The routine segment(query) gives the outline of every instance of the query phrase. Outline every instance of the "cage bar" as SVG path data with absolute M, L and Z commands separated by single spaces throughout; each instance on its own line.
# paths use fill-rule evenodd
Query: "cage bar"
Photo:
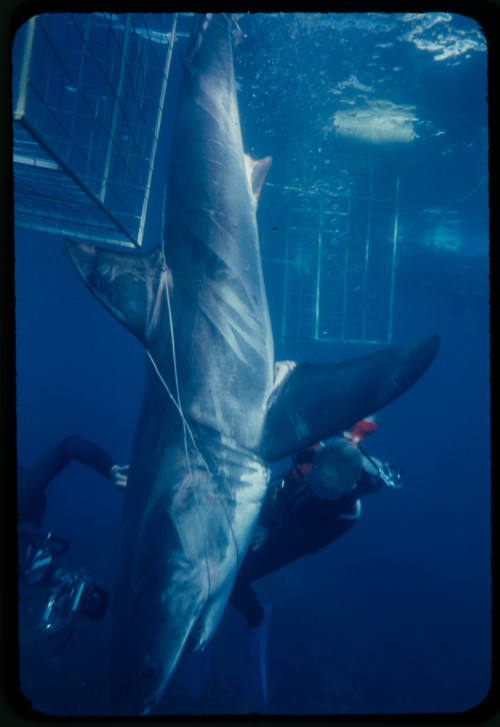
M 366 331 L 367 319 L 366 315 L 367 301 L 367 294 L 368 276 L 370 260 L 370 252 L 371 234 L 372 218 L 373 196 L 373 169 L 370 169 L 369 177 L 368 210 L 366 227 L 365 250 L 364 255 L 363 274 L 362 293 L 363 297 L 362 308 L 363 313 L 362 318 L 362 332 L 361 339 L 365 341 L 366 335 Z
M 399 220 L 399 203 L 400 179 L 399 174 L 396 180 L 395 207 L 392 246 L 391 268 L 390 291 L 389 308 L 388 341 L 392 340 L 394 309 L 395 285 L 395 280 L 397 257 L 398 236 Z
M 321 280 L 322 258 L 322 251 L 323 241 L 322 237 L 323 217 L 322 211 L 320 211 L 319 218 L 319 227 L 317 233 L 318 237 L 317 248 L 317 253 L 315 295 L 315 310 L 314 333 L 315 340 L 319 339 L 320 302 L 321 298 Z

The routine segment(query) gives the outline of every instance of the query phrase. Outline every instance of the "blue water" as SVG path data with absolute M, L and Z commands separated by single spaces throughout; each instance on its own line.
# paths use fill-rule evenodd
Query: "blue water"
M 405 467 L 405 487 L 366 498 L 360 522 L 336 543 L 256 583 L 258 596 L 274 608 L 268 647 L 269 705 L 245 703 L 242 679 L 247 630 L 241 616 L 229 608 L 216 635 L 206 690 L 200 702 L 191 701 L 182 669 L 174 678 L 158 710 L 165 713 L 234 713 L 260 710 L 268 713 L 323 714 L 462 712 L 482 702 L 490 686 L 490 493 L 486 44 L 477 22 L 464 16 L 440 14 L 421 16 L 353 15 L 242 16 L 239 22 L 245 35 L 234 53 L 245 147 L 256 156 L 272 155 L 274 164 L 267 181 L 277 185 L 324 186 L 343 169 L 350 175 L 373 169 L 375 183 L 390 191 L 393 205 L 395 177 L 400 178 L 399 231 L 392 343 L 403 343 L 437 331 L 441 336 L 440 354 L 420 382 L 378 415 L 379 429 L 367 446 L 372 454 Z M 102 308 L 75 277 L 58 236 L 15 228 L 18 450 L 19 461 L 29 467 L 39 454 L 69 434 L 79 434 L 100 444 L 120 463 L 128 462 L 142 391 L 145 356 L 139 343 Z M 66 649 L 56 653 L 36 629 L 44 594 L 33 591 L 22 599 L 20 647 L 22 690 L 37 710 L 51 714 L 104 714 L 109 616 L 101 623 L 84 622 Z M 108 587 L 112 584 L 122 495 L 106 479 L 74 462 L 50 485 L 44 527 L 71 542 L 65 564 L 83 568 Z M 378 345 L 279 338 L 281 273 L 271 266 L 265 266 L 278 359 L 338 360 L 379 350 Z M 159 243 L 161 187 L 168 153 L 168 124 L 163 133 L 155 192 L 144 249 Z M 269 256 L 274 252 L 270 228 L 284 222 L 265 199 L 271 189 L 264 186 L 259 221 Z M 180 81 L 180 56 L 174 57 L 172 98 Z M 368 113 L 370 130 L 360 126 L 352 109 Z M 297 288 L 298 305 L 307 306 Z

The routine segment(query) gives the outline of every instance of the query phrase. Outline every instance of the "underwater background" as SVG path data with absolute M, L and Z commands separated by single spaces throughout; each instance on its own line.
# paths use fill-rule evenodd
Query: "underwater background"
M 273 164 L 261 195 L 259 217 L 263 262 L 278 360 L 339 361 L 439 332 L 442 346 L 434 363 L 417 384 L 376 416 L 380 428 L 365 446 L 371 454 L 405 468 L 403 489 L 383 491 L 363 502 L 363 516 L 353 529 L 330 546 L 258 581 L 255 590 L 274 609 L 268 643 L 268 705 L 247 695 L 244 672 L 247 632 L 243 618 L 228 606 L 213 645 L 210 669 L 202 696 L 195 700 L 189 690 L 189 672 L 180 664 L 156 714 L 337 714 L 461 712 L 481 703 L 490 687 L 490 497 L 487 53 L 485 37 L 475 20 L 458 14 L 327 14 L 247 14 L 237 17 L 243 35 L 234 52 L 244 147 L 253 157 L 273 156 Z M 84 288 L 65 257 L 61 235 L 15 226 L 18 460 L 28 468 L 42 452 L 73 433 L 97 442 L 120 464 L 128 463 L 143 388 L 144 352 L 141 346 Z M 52 715 L 106 715 L 109 615 L 101 622 L 83 621 L 65 649 L 56 650 L 36 628 L 48 593 L 41 588 L 21 588 L 19 619 L 20 685 L 35 710 Z M 85 570 L 108 589 L 113 582 L 122 494 L 100 475 L 74 461 L 49 487 L 43 528 L 71 542 L 64 564 Z M 175 46 L 143 249 L 159 244 L 171 124 L 182 76 L 182 35 Z M 318 274 L 318 219 L 323 220 L 321 270 Z M 187 34 L 192 20 L 187 14 L 178 21 Z M 14 78 L 19 72 L 19 48 L 14 46 Z M 345 268 L 347 249 L 359 263 Z

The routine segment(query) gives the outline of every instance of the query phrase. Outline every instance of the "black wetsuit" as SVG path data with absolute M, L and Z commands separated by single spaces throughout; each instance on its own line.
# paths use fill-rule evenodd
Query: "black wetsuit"
M 110 478 L 110 470 L 114 463 L 108 454 L 98 446 L 78 436 L 71 436 L 66 438 L 40 458 L 33 467 L 29 469 L 19 468 L 18 479 L 18 495 L 19 513 L 18 518 L 20 523 L 29 523 L 40 529 L 46 505 L 46 489 L 49 483 L 69 464 L 72 459 L 76 459 L 99 472 L 105 476 Z
M 248 550 L 241 567 L 229 601 L 245 617 L 250 628 L 257 627 L 263 616 L 263 609 L 250 584 L 300 558 L 321 549 L 348 531 L 357 521 L 357 501 L 360 496 L 376 491 L 383 486 L 381 480 L 364 469 L 356 488 L 350 493 L 335 500 L 322 499 L 313 494 L 299 466 L 295 466 L 275 485 L 271 484 L 265 499 L 258 524 L 268 528 L 268 537 L 256 551 Z

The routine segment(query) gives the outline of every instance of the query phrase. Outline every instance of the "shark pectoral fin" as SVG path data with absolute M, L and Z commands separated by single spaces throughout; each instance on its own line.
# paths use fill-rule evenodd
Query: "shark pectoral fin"
M 160 248 L 158 247 L 147 253 L 131 253 L 110 251 L 80 242 L 75 242 L 65 238 L 66 249 L 73 266 L 84 283 L 94 295 L 114 316 L 144 344 L 146 344 L 152 317 L 158 305 L 157 301 L 161 275 L 166 275 L 170 282 L 169 272 L 162 269 L 160 262 Z
M 272 163 L 272 158 L 268 156 L 260 160 L 256 160 L 245 154 L 245 161 L 251 188 L 256 201 L 258 201 L 266 178 Z
M 284 375 L 271 394 L 258 454 L 266 461 L 275 461 L 309 445 L 343 431 L 359 420 L 379 410 L 408 389 L 423 373 L 434 359 L 439 347 L 439 336 L 433 335 L 417 343 L 389 348 L 371 355 L 336 364 L 317 364 L 299 363 L 278 368 Z

